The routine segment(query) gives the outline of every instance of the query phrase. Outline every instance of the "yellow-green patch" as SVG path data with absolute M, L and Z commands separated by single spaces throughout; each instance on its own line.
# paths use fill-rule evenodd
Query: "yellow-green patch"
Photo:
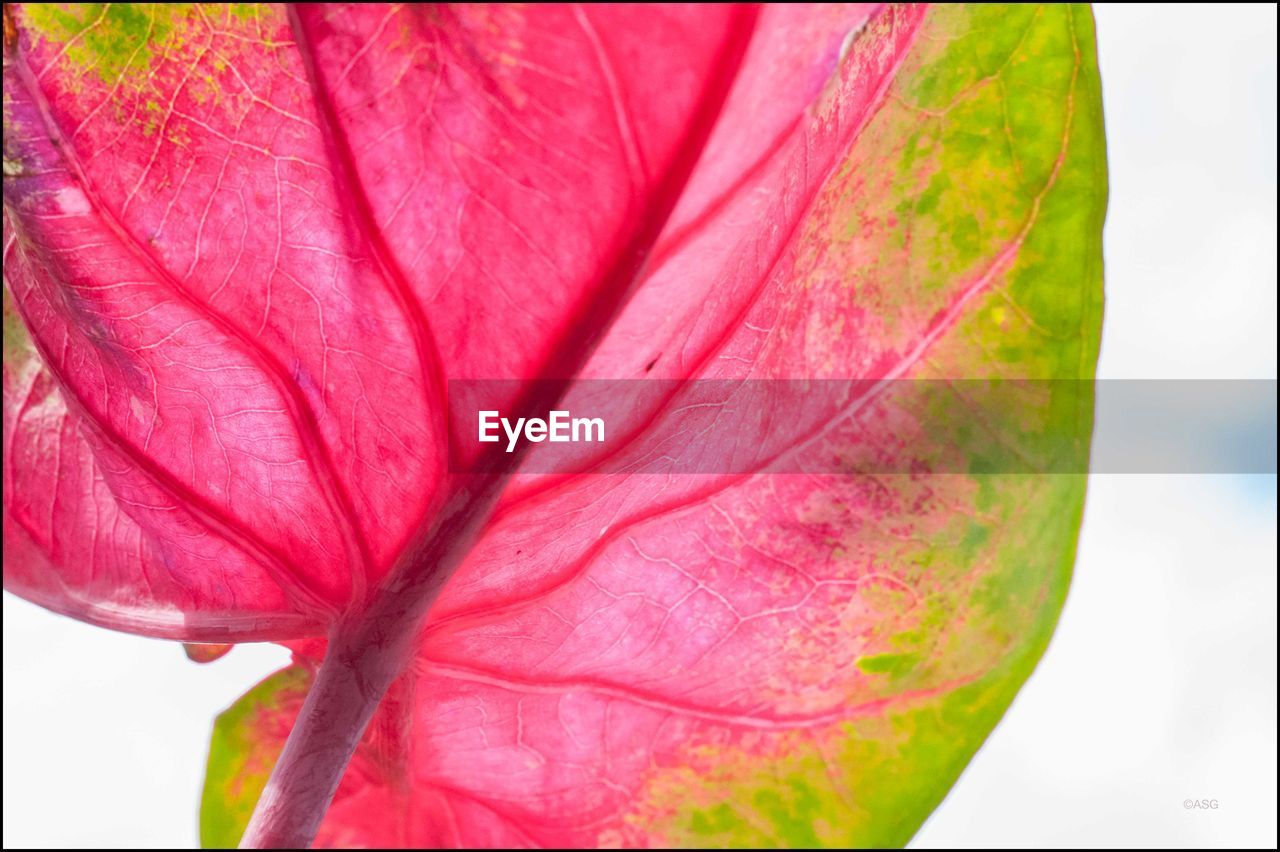
M 63 57 L 77 69 L 94 72 L 104 83 L 115 83 L 129 69 L 146 69 L 155 55 L 173 43 L 195 12 L 195 4 L 120 3 L 64 4 L 37 3 L 23 6 L 23 22 L 33 37 L 61 46 Z
M 294 665 L 280 670 L 263 680 L 217 717 L 213 730 L 200 809 L 200 839 L 203 848 L 234 848 L 238 845 L 311 681 L 311 675 L 304 667 Z
M 178 51 L 194 30 L 193 25 L 204 19 L 211 27 L 230 28 L 233 23 L 243 30 L 252 22 L 256 23 L 263 15 L 262 4 L 207 4 L 171 3 L 123 3 L 55 4 L 35 3 L 22 6 L 22 24 L 35 41 L 55 46 L 71 77 L 93 73 L 103 84 L 127 86 L 130 79 L 142 80 L 157 57 Z
M 6 367 L 11 370 L 18 371 L 26 365 L 30 359 L 37 357 L 35 348 L 30 339 L 29 334 L 21 317 L 18 313 L 6 283 L 3 289 L 3 360 Z

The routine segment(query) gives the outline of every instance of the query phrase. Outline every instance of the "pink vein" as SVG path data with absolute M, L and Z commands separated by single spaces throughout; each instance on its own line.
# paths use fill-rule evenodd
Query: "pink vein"
M 643 185 L 647 178 L 647 171 L 637 142 L 633 124 L 630 118 L 625 99 L 614 68 L 614 64 L 607 50 L 581 4 L 574 4 L 573 9 L 575 19 L 585 36 L 593 51 L 599 71 L 606 84 L 614 110 L 616 132 L 625 152 L 633 185 Z
M 308 457 L 308 463 L 323 490 L 354 562 L 364 566 L 366 549 L 347 493 L 319 436 L 315 419 L 296 384 L 289 380 L 283 366 L 254 339 L 209 305 L 202 304 L 108 211 L 53 117 L 52 112 L 22 53 L 12 57 L 19 79 L 35 103 L 50 139 L 56 142 L 69 174 L 77 181 L 108 231 L 190 310 L 205 317 L 227 337 L 237 342 L 265 373 L 284 402 Z M 153 480 L 180 503 L 184 503 L 218 531 L 261 559 L 284 589 L 300 595 L 313 608 L 330 614 L 334 608 L 305 580 L 297 568 L 236 519 L 217 508 L 137 450 L 125 438 L 94 415 L 68 384 L 60 382 L 89 422 L 94 423 L 104 436 Z M 46 363 L 54 363 L 43 350 Z
M 975 681 L 980 675 L 976 673 L 956 678 L 935 686 L 842 706 L 818 713 L 765 715 L 734 712 L 685 700 L 667 697 L 645 690 L 590 678 L 550 679 L 534 680 L 472 666 L 427 660 L 419 670 L 425 673 L 526 694 L 560 695 L 570 692 L 586 692 L 620 700 L 659 711 L 731 726 L 774 731 L 820 727 L 858 716 L 878 713 L 887 707 L 933 698 Z
M 444 413 L 447 409 L 444 373 L 438 346 L 424 312 L 407 277 L 396 260 L 376 219 L 359 173 L 349 139 L 341 125 L 332 95 L 322 79 L 310 38 L 295 6 L 289 5 L 287 15 L 322 120 L 330 158 L 336 161 L 343 185 L 337 188 L 354 202 L 354 217 L 372 251 L 379 268 L 409 327 L 418 361 L 426 409 L 436 413 L 438 434 L 445 434 Z
M 317 592 L 309 587 L 286 560 L 231 517 L 205 501 L 170 474 L 141 453 L 121 435 L 97 417 L 73 386 L 59 380 L 58 385 L 69 407 L 78 413 L 88 428 L 94 429 L 101 438 L 119 451 L 178 505 L 186 505 L 189 512 L 209 530 L 231 543 L 260 563 L 289 597 L 305 610 L 324 619 L 333 613 L 333 607 Z M 45 363 L 56 363 L 40 336 L 32 335 L 30 339 Z M 27 327 L 32 327 L 21 302 L 15 299 L 15 304 Z
M 782 261 L 800 225 L 804 221 L 818 191 L 827 182 L 825 178 L 813 182 L 804 207 L 792 220 L 786 234 L 756 283 L 750 296 L 743 304 L 737 314 L 726 323 L 720 335 L 714 339 L 693 363 L 686 378 L 693 379 L 700 375 L 731 340 L 767 288 L 767 284 Z M 914 29 L 860 116 L 847 133 L 846 139 L 855 139 L 886 102 L 889 90 L 919 31 L 920 25 L 918 20 Z M 635 437 L 644 433 L 665 413 L 676 398 L 679 386 L 678 382 L 671 393 L 655 407 L 651 415 L 624 440 L 617 443 L 605 454 L 595 460 L 586 472 L 599 467 L 628 448 Z M 572 477 L 560 477 L 546 484 L 530 488 L 499 508 L 495 514 L 495 520 L 512 513 L 515 508 L 541 495 L 573 487 Z M 687 228 L 671 237 L 685 242 L 694 236 Z M 664 262 L 674 255 L 679 246 L 665 248 Z M 747 183 L 740 179 L 729 192 L 736 192 Z M 834 160 L 827 170 L 828 176 L 840 166 Z M 728 202 L 727 198 L 717 199 L 713 206 Z M 784 136 L 777 141 L 779 145 L 786 141 Z

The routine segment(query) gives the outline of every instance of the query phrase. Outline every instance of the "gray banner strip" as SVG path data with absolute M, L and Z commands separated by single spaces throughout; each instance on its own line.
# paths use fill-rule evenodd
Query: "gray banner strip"
M 525 399 L 552 397 L 540 383 L 503 380 L 456 380 L 449 382 L 450 469 L 455 472 L 503 470 L 517 453 L 522 473 L 655 474 L 746 474 L 758 472 L 818 474 L 1030 473 L 1276 473 L 1276 380 L 686 380 L 579 380 L 548 410 L 527 413 Z

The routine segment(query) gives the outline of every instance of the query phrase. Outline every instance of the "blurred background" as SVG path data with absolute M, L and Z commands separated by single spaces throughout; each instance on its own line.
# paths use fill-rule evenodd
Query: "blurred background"
M 1058 630 L 1043 662 L 949 796 L 912 842 L 917 847 L 1268 847 L 1277 846 L 1277 513 L 1275 475 L 1102 475 L 1091 481 L 1073 587 Z M 1107 295 L 1100 378 L 1277 378 L 1277 6 L 1097 4 L 1096 12 L 1109 146 L 1111 201 L 1105 236 Z M 4 847 L 160 847 L 197 842 L 196 814 L 212 717 L 252 684 L 288 660 L 275 646 L 242 646 L 209 667 L 191 664 L 176 644 L 140 639 L 75 623 L 5 594 L 3 604 L 3 843 Z M 1215 799 L 1218 809 L 1184 809 L 1185 799 Z

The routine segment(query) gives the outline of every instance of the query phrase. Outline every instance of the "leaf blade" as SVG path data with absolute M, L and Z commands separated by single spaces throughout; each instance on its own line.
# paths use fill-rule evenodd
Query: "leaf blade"
M 1084 476 L 992 473 L 978 465 L 971 474 L 870 477 L 805 489 L 783 476 L 731 479 L 710 496 L 687 483 L 665 481 L 668 514 L 655 514 L 644 477 L 613 478 L 569 489 L 529 489 L 506 506 L 429 621 L 412 679 L 417 709 L 407 709 L 418 745 L 409 755 L 419 819 L 400 843 L 471 845 L 877 846 L 907 843 L 993 728 L 1045 649 L 1067 591 L 1084 497 Z M 819 192 L 798 232 L 826 253 L 795 258 L 779 289 L 819 291 L 792 316 L 849 318 L 835 303 L 853 269 L 859 297 L 900 326 L 880 325 L 870 369 L 918 378 L 1089 379 L 1096 359 L 1101 305 L 1100 231 L 1105 207 L 1105 165 L 1091 21 L 1077 10 L 950 9 L 933 10 L 881 109 Z M 1058 440 L 1087 440 L 1093 403 L 1068 384 L 1045 399 L 1022 398 L 1029 424 L 1016 449 L 1033 454 Z M 1044 122 L 1049 145 L 1028 144 L 1018 158 L 975 148 L 965 134 L 1005 135 L 999 100 L 1015 110 L 1057 85 L 1059 121 Z M 320 837 L 341 838 L 371 810 L 398 811 L 386 787 L 349 774 Z M 953 36 L 1015 29 L 1003 62 L 1045 66 L 1025 84 L 972 88 L 987 43 Z M 859 353 L 838 328 L 811 339 L 785 365 L 810 376 L 835 352 Z M 793 607 L 809 621 L 775 622 L 748 641 L 741 625 L 785 617 L 750 612 L 749 576 L 767 586 L 763 611 Z M 923 244 L 918 266 L 891 251 L 908 226 Z M 558 529 L 552 554 L 529 554 L 527 530 Z M 952 226 L 969 214 L 988 214 L 975 246 Z M 960 119 L 951 127 L 928 111 L 957 97 Z M 869 264 L 851 261 L 879 238 L 887 248 Z M 848 231 L 848 222 L 890 222 L 895 214 L 906 225 Z M 894 412 L 897 399 L 869 403 L 865 417 Z M 914 277 L 925 282 L 906 301 L 893 287 Z M 866 175 L 879 175 L 883 198 L 866 192 Z M 831 443 L 856 441 L 856 433 L 836 431 Z M 915 150 L 920 137 L 929 142 L 925 166 Z M 595 520 L 611 518 L 604 540 Z M 942 403 L 962 411 L 959 395 Z M 938 174 L 949 182 L 930 193 Z

